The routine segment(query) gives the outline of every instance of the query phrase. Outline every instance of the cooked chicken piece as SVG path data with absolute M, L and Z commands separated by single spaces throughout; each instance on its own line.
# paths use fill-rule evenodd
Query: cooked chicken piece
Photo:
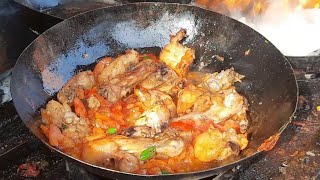
M 66 135 L 61 132 L 61 129 L 54 124 L 50 124 L 49 126 L 43 126 L 43 125 L 40 127 L 47 137 L 49 141 L 50 145 L 57 147 L 59 149 L 64 149 L 62 150 L 70 149 L 74 148 L 78 143 L 79 146 L 79 142 L 75 139 Z M 73 156 L 74 154 L 77 158 L 78 156 L 78 154 L 72 153 Z M 43 131 L 47 131 L 47 133 L 45 132 Z
M 226 91 L 225 97 L 222 101 L 218 100 L 212 101 L 212 105 L 210 107 L 207 111 L 201 113 L 195 112 L 193 112 L 177 118 L 173 120 L 175 121 L 183 120 L 185 119 L 206 120 L 211 120 L 215 122 L 216 123 L 218 123 L 227 119 L 239 112 L 245 110 L 247 110 L 248 107 L 246 99 L 242 96 L 232 89 L 233 90 Z
M 197 87 L 192 84 L 188 84 L 183 90 L 179 91 L 178 95 L 177 108 L 177 112 L 179 116 L 186 114 L 188 110 L 191 111 L 190 109 L 202 94 L 206 92 L 206 90 Z
M 176 107 L 171 97 L 157 90 L 148 90 L 150 91 L 139 89 L 135 89 L 134 93 L 138 98 L 142 105 L 145 110 L 136 120 L 133 120 L 135 126 L 128 128 L 123 134 L 129 137 L 152 137 L 156 134 L 162 131 L 168 124 L 170 119 L 176 117 Z
M 189 71 L 186 77 L 187 83 L 193 84 L 197 86 L 202 83 L 202 79 L 205 77 L 206 73 L 197 71 L 191 71 L 190 73 Z
M 152 74 L 139 84 L 139 86 L 145 89 L 154 89 L 167 81 L 172 77 L 169 76 L 176 75 L 176 74 L 174 71 L 164 64 L 157 64 L 157 70 L 156 72 Z M 177 76 L 176 76 L 177 78 L 179 77 Z
M 115 102 L 124 97 L 133 90 L 134 87 L 149 76 L 151 74 L 156 71 L 156 66 L 153 60 L 145 60 L 143 61 L 142 61 L 138 64 L 133 69 L 115 77 L 110 80 L 109 81 L 99 85 L 99 93 L 103 96 L 109 101 L 111 102 Z
M 168 132 L 164 133 L 159 133 L 155 139 L 145 138 L 129 138 L 127 139 L 123 138 L 119 138 L 118 142 L 119 144 L 123 144 L 121 148 L 127 152 L 130 152 L 127 150 L 131 150 L 130 153 L 142 152 L 144 150 L 148 147 L 155 145 L 157 154 L 156 157 L 161 158 L 168 158 L 173 157 L 178 155 L 182 152 L 185 147 L 185 144 L 183 140 L 180 136 L 181 132 L 177 132 L 175 137 L 172 132 Z M 135 147 L 136 145 L 140 146 L 139 142 L 143 142 L 143 146 L 139 150 L 139 147 Z M 135 151 L 132 150 L 134 149 Z
M 247 132 L 249 124 L 249 121 L 247 117 L 247 113 L 246 109 L 244 109 L 240 111 L 231 118 L 233 119 L 239 123 L 240 128 L 240 132 L 243 133 Z
M 140 153 L 149 147 L 153 145 L 153 139 L 140 139 L 130 138 L 123 136 L 115 135 L 117 136 L 112 136 L 94 140 L 86 143 L 83 147 L 82 156 L 81 156 L 83 160 L 92 164 L 98 165 L 106 167 L 113 167 L 113 165 L 109 163 L 113 160 L 119 163 L 119 168 L 127 170 L 135 170 L 135 168 L 126 167 L 136 163 L 136 158 L 139 157 Z M 130 161 L 128 164 L 122 164 L 126 161 Z M 132 159 L 131 156 L 137 157 Z M 140 164 L 135 164 L 138 166 Z
M 231 111 L 227 110 L 230 105 L 231 103 L 228 103 L 233 95 L 227 92 L 231 91 L 235 92 L 234 87 L 231 86 L 236 82 L 239 81 L 245 76 L 243 76 L 235 72 L 233 68 L 231 68 L 218 73 L 208 74 L 196 73 L 192 73 L 187 77 L 188 82 L 198 84 L 198 87 L 195 87 L 189 84 L 186 88 L 180 91 L 178 95 L 178 101 L 177 110 L 179 115 L 182 115 L 186 113 L 194 112 L 193 114 L 197 113 L 201 113 L 207 111 L 208 113 L 215 109 L 214 112 L 217 113 L 218 111 L 223 118 L 228 116 L 222 114 L 232 115 Z M 225 104 L 226 102 L 229 106 L 225 106 L 225 110 L 221 111 L 223 110 L 218 106 Z M 229 98 L 224 98 L 226 94 L 230 94 Z M 189 109 L 193 106 L 192 110 Z M 223 101 L 225 99 L 225 103 Z M 210 107 L 211 111 L 209 109 Z
M 80 143 L 83 140 L 80 138 L 83 138 L 89 134 L 91 130 L 90 131 L 90 127 L 86 120 L 82 118 L 79 118 L 75 113 L 71 112 L 66 112 L 64 116 L 64 119 L 65 125 L 62 131 L 62 133 L 66 136 L 71 138 Z
M 140 56 L 139 58 L 139 53 L 134 50 L 127 50 L 125 54 L 119 56 L 102 70 L 102 72 L 98 75 L 97 80 L 98 84 L 103 84 L 108 82 L 112 79 L 119 75 L 123 74 L 128 71 L 132 70 L 139 62 Z
M 73 137 L 69 137 L 62 133 L 60 128 L 54 124 L 46 125 L 47 126 L 41 125 L 40 128 L 48 139 L 49 140 L 49 144 L 56 147 L 60 149 L 67 149 L 74 148 L 78 142 L 73 139 Z M 78 157 L 75 153 L 74 155 L 75 155 Z
M 91 109 L 95 109 L 95 110 L 99 108 L 101 104 L 99 100 L 94 96 L 90 96 L 90 97 L 86 99 L 87 103 L 88 103 L 88 107 Z
M 139 101 L 143 104 L 145 109 L 148 109 L 158 102 L 163 102 L 164 106 L 165 106 L 169 109 L 170 113 L 170 118 L 176 117 L 176 106 L 173 101 L 171 97 L 168 95 L 163 93 L 163 92 L 156 90 L 150 90 L 148 91 L 140 89 L 136 89 L 134 92 L 134 94 L 138 97 Z
M 89 89 L 93 88 L 95 86 L 95 82 L 94 77 L 92 71 L 82 71 L 84 72 L 80 72 L 71 78 L 58 93 L 57 96 L 58 100 L 62 103 L 66 103 L 70 105 L 75 97 L 81 96 L 79 93 Z
M 217 92 L 221 90 L 227 89 L 236 82 L 241 82 L 241 79 L 245 77 L 244 76 L 239 74 L 238 73 L 234 71 L 234 68 L 230 68 L 226 70 L 222 70 L 220 73 L 216 72 L 212 74 L 206 74 L 204 78 L 201 80 L 203 81 L 200 86 L 212 92 Z
M 175 97 L 178 92 L 182 89 L 183 89 L 185 82 L 185 80 L 183 79 L 179 79 L 173 78 L 167 81 L 163 84 L 162 85 L 157 87 L 156 89 L 160 91 L 173 97 Z
M 218 130 L 213 128 L 209 128 L 206 132 L 204 132 L 196 137 L 194 141 L 194 154 L 196 158 L 203 162 L 209 162 L 214 160 L 218 158 L 220 154 L 224 149 L 227 145 L 227 143 L 224 139 L 223 137 L 223 133 Z
M 121 159 L 116 161 L 116 166 L 118 166 L 119 170 L 125 172 L 133 172 L 139 169 L 140 162 L 137 157 L 133 155 L 128 153 L 124 153 L 124 154 Z
M 222 132 L 212 127 L 210 127 L 207 131 L 197 136 L 194 142 L 194 151 L 195 157 L 204 162 L 209 162 L 213 160 L 222 160 L 228 158 L 229 156 L 233 154 L 235 155 L 239 155 L 240 151 L 244 149 L 247 146 L 248 142 L 247 138 L 245 134 L 237 134 L 235 130 L 231 128 L 224 132 Z
M 191 112 L 195 112 L 199 113 L 204 112 L 210 108 L 214 101 L 215 102 L 222 102 L 224 98 L 224 94 L 221 92 L 216 93 L 212 93 L 205 89 L 200 87 L 197 87 L 192 84 L 188 84 L 187 87 L 180 91 L 178 95 L 177 108 L 177 112 L 179 116 L 181 116 L 187 114 Z
M 247 138 L 245 134 L 237 134 L 235 130 L 231 128 L 224 132 L 223 135 L 224 142 L 227 142 L 227 146 L 225 146 L 223 150 L 219 155 L 217 158 L 217 160 L 223 160 L 227 158 L 232 154 L 236 155 L 238 156 L 241 150 L 245 149 L 247 147 L 248 143 L 248 142 Z
M 116 136 L 111 136 L 100 139 L 96 139 L 92 141 L 87 142 L 83 147 L 82 156 L 81 156 L 84 161 L 94 164 L 104 166 L 104 164 L 108 164 L 112 158 L 116 162 L 124 164 L 119 164 L 119 168 L 127 172 L 131 172 L 137 169 L 135 167 L 140 165 L 137 163 L 141 153 L 148 148 L 155 145 L 156 151 L 156 157 L 173 157 L 179 155 L 183 150 L 185 146 L 183 141 L 178 138 L 168 138 L 160 140 L 160 141 L 149 138 L 129 138 L 124 136 L 118 135 L 114 135 Z
M 223 98 L 221 94 L 212 94 L 209 92 L 205 92 L 197 98 L 193 105 L 192 113 L 193 112 L 204 112 L 210 108 L 211 106 L 213 101 L 217 101 L 219 102 L 223 101 Z
M 143 151 L 154 144 L 154 140 L 150 138 L 144 138 L 140 137 L 136 138 L 129 138 L 124 136 L 118 135 L 116 136 L 111 136 L 110 139 L 117 143 L 119 146 L 119 150 L 120 150 L 126 153 L 130 153 L 135 155 L 135 156 L 139 157 L 142 151 Z
M 176 35 L 170 37 L 170 43 L 166 45 L 163 49 L 160 54 L 159 59 L 171 68 L 177 73 L 179 77 L 185 77 L 186 73 L 188 72 L 189 68 L 193 61 L 195 57 L 195 53 L 193 49 L 186 47 L 179 43 L 185 36 L 186 38 L 186 30 L 182 29 L 178 31 Z
M 100 59 L 95 66 L 93 70 L 94 77 L 97 82 L 98 77 L 104 69 L 108 66 L 113 62 L 113 58 L 109 57 L 105 57 L 101 59 Z
M 62 104 L 54 100 L 50 100 L 47 104 L 45 109 L 41 109 L 41 113 L 42 119 L 43 122 L 48 125 L 52 123 L 61 128 L 63 123 L 65 125 L 64 118 L 66 112 L 71 112 L 71 110 L 70 106 L 66 104 Z
M 125 130 L 122 134 L 128 137 L 144 137 L 149 138 L 154 137 L 156 133 L 155 130 L 151 129 L 153 128 L 145 125 L 141 125 L 143 126 L 132 126 Z
M 112 166 L 112 164 L 109 164 L 111 159 L 116 159 L 114 158 L 120 159 L 122 154 L 119 153 L 119 145 L 115 142 L 108 138 L 101 138 L 103 139 L 98 139 L 91 141 L 87 142 L 83 147 L 82 153 L 81 156 L 82 160 L 92 164 L 99 165 L 106 167 Z
M 235 91 L 235 87 L 233 86 L 232 86 L 228 88 L 229 89 L 219 91 L 219 92 L 212 93 L 208 91 L 207 91 L 197 98 L 197 99 L 194 103 L 192 112 L 204 112 L 210 108 L 214 101 L 215 102 L 223 103 L 224 97 L 225 99 L 226 94 L 228 94 L 232 91 Z
M 139 86 L 145 89 L 151 90 L 152 89 L 156 89 L 164 93 L 169 95 L 173 95 L 177 93 L 182 87 L 181 87 L 183 83 L 183 79 L 179 78 L 179 76 L 171 68 L 164 64 L 160 64 L 156 72 L 152 74 L 139 84 Z
M 142 113 L 142 115 L 135 121 L 135 125 L 138 126 L 143 126 L 145 125 L 152 128 L 151 130 L 155 132 L 153 133 L 159 133 L 168 125 L 170 117 L 170 112 L 163 102 L 158 102 L 155 104 L 149 109 Z
M 150 107 L 150 108 L 145 111 L 135 120 L 134 124 L 135 125 L 130 127 L 123 132 L 123 135 L 130 137 L 153 137 L 158 133 L 162 132 L 167 126 L 169 124 L 170 116 L 170 112 L 169 110 L 163 102 L 157 102 Z
M 51 145 L 55 146 L 59 146 L 59 148 L 64 148 L 73 147 L 74 145 L 82 142 L 82 138 L 89 134 L 90 128 L 85 119 L 78 117 L 75 113 L 71 112 L 70 106 L 66 104 L 61 104 L 54 100 L 52 100 L 47 103 L 46 109 L 41 110 L 43 121 L 46 125 L 46 127 L 42 127 L 42 131 L 44 128 L 48 128 L 49 133 L 47 134 Z M 58 142 L 54 136 L 60 138 L 59 144 Z
M 167 139 L 167 138 L 172 139 L 180 138 L 186 143 L 191 143 L 193 137 L 191 136 L 193 135 L 192 131 L 182 131 L 176 128 L 170 127 L 169 125 L 169 127 L 165 129 L 162 133 L 157 134 L 155 137 L 156 140 Z
M 236 155 L 238 155 L 241 149 L 240 146 L 240 139 L 235 129 L 231 128 L 229 129 L 225 132 L 224 133 L 224 138 L 228 143 L 229 141 L 229 145 Z M 237 146 L 239 147 L 236 147 Z
M 155 143 L 156 149 L 157 154 L 156 157 L 161 158 L 169 158 L 174 157 L 178 155 L 184 150 L 185 146 L 184 142 L 180 137 L 176 137 L 174 138 L 169 138 L 161 139 L 160 141 L 156 141 Z

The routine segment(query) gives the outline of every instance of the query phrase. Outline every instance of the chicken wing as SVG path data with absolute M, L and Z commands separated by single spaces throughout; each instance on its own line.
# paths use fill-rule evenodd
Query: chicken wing
M 184 143 L 181 139 L 177 138 L 168 138 L 160 140 L 156 140 L 149 138 L 129 138 L 124 136 L 118 135 L 112 136 L 93 140 L 86 143 L 84 145 L 81 157 L 85 161 L 93 164 L 100 165 L 106 167 L 113 166 L 109 164 L 113 161 L 112 160 L 116 162 L 120 170 L 128 172 L 132 172 L 138 168 L 142 162 L 139 161 L 141 153 L 146 149 L 151 146 L 155 146 L 156 152 L 155 157 L 161 158 L 164 157 L 173 157 L 178 155 L 182 152 L 185 147 Z
M 207 111 L 201 113 L 197 112 L 193 112 L 177 118 L 173 120 L 176 121 L 182 120 L 186 119 L 205 120 L 211 120 L 217 123 L 221 122 L 229 118 L 239 112 L 247 110 L 248 106 L 246 99 L 235 91 L 234 89 L 224 92 L 225 93 L 225 97 L 223 99 L 219 98 L 218 99 L 213 101 L 211 106 L 210 107 Z
M 170 37 L 170 43 L 166 45 L 160 53 L 159 59 L 171 68 L 177 73 L 179 77 L 185 77 L 186 73 L 188 72 L 189 68 L 193 61 L 195 57 L 195 52 L 194 50 L 183 45 L 179 43 L 185 36 L 186 38 L 186 30 L 182 29 L 178 31 L 176 35 Z
M 133 88 L 146 78 L 151 74 L 156 71 L 156 66 L 153 60 L 144 60 L 137 64 L 132 70 L 128 71 L 123 74 L 118 75 L 114 77 L 108 81 L 102 84 L 99 84 L 99 93 L 103 96 L 109 101 L 111 102 L 115 102 L 124 97 L 133 90 Z
M 244 76 L 234 71 L 234 68 L 229 68 L 231 69 L 223 70 L 219 72 L 220 73 L 216 72 L 212 74 L 206 74 L 202 80 L 203 81 L 200 86 L 212 92 L 217 92 L 221 90 L 227 89 L 231 86 L 236 82 L 241 82 L 241 79 L 245 77 Z
M 108 82 L 112 79 L 119 75 L 123 74 L 128 71 L 132 70 L 139 62 L 140 57 L 138 52 L 134 50 L 127 50 L 125 54 L 123 55 L 118 56 L 117 58 L 105 67 L 104 68 L 97 76 L 97 80 L 98 84 L 103 84 Z

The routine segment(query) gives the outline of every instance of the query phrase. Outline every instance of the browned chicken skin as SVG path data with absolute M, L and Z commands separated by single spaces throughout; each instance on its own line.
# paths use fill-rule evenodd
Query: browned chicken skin
M 156 89 L 164 93 L 169 95 L 173 95 L 177 93 L 178 91 L 182 89 L 183 82 L 184 80 L 180 78 L 179 77 L 174 70 L 169 67 L 166 65 L 162 63 L 158 65 L 158 67 L 157 71 L 152 74 L 138 85 L 142 88 L 151 90 L 152 89 Z
M 79 92 L 81 93 L 81 91 L 90 89 L 94 87 L 95 85 L 95 80 L 92 71 L 82 71 L 84 72 L 80 72 L 76 75 L 71 78 L 62 89 L 58 92 L 57 97 L 59 101 L 59 102 L 64 103 L 70 104 L 72 103 L 74 98 L 80 95 Z
M 108 101 L 113 102 L 115 102 L 124 97 L 133 90 L 133 88 L 146 78 L 151 74 L 156 71 L 156 66 L 152 60 L 144 60 L 137 64 L 132 70 L 128 71 L 123 74 L 120 74 L 109 80 L 109 81 L 102 84 L 99 84 L 99 91 L 101 95 L 105 97 Z
M 98 84 L 103 84 L 108 82 L 112 79 L 119 75 L 123 74 L 128 71 L 132 70 L 139 62 L 140 57 L 138 52 L 134 50 L 127 50 L 125 53 L 125 54 L 119 56 L 115 59 L 107 66 L 106 66 L 98 76 L 97 79 Z

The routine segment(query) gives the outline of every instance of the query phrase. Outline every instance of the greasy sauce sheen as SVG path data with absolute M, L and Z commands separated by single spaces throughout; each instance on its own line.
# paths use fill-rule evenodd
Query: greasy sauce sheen
M 186 35 L 186 30 L 180 30 L 175 36 L 171 36 L 170 43 L 163 48 L 159 56 L 152 54 L 140 54 L 134 50 L 129 50 L 115 58 L 107 57 L 98 62 L 93 71 L 84 71 L 77 74 L 58 92 L 56 100 L 49 101 L 45 109 L 41 109 L 42 122 L 41 129 L 48 139 L 51 145 L 77 158 L 92 164 L 121 171 L 140 174 L 166 174 L 196 171 L 209 168 L 210 162 L 220 161 L 232 156 L 237 156 L 248 145 L 247 134 L 248 122 L 246 113 L 248 106 L 246 99 L 235 91 L 233 84 L 245 77 L 235 72 L 233 68 L 211 73 L 189 72 L 189 68 L 195 57 L 195 53 L 193 49 L 183 46 L 180 42 Z

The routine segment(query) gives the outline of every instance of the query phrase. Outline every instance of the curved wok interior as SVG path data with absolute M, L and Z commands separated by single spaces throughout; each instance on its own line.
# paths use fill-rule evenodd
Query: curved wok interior
M 244 81 L 237 86 L 237 91 L 245 96 L 249 101 L 250 130 L 248 147 L 237 157 L 232 158 L 216 163 L 212 170 L 169 176 L 174 178 L 178 177 L 203 177 L 208 176 L 235 162 L 252 156 L 263 141 L 267 138 L 276 133 L 287 124 L 295 108 L 297 99 L 297 87 L 291 66 L 281 53 L 265 38 L 250 28 L 225 16 L 196 7 L 185 5 L 158 3 L 139 3 L 112 7 L 100 9 L 79 15 L 62 22 L 53 27 L 40 36 L 21 54 L 13 72 L 11 88 L 14 104 L 21 118 L 35 135 L 47 144 L 47 140 L 39 128 L 40 121 L 38 117 L 40 109 L 77 71 L 86 69 L 102 56 L 113 56 L 123 53 L 126 49 L 133 48 L 142 51 L 151 51 L 162 47 L 169 42 L 169 34 L 173 34 L 182 28 L 186 29 L 188 35 L 183 44 L 196 50 L 196 58 L 190 70 L 199 70 L 207 72 L 219 71 L 227 68 L 234 67 L 236 72 L 245 75 Z M 89 170 L 104 176 L 111 176 L 117 178 L 123 178 L 129 174 L 105 170 L 82 162 L 75 161 Z M 224 61 L 217 60 L 218 56 L 224 57 Z

